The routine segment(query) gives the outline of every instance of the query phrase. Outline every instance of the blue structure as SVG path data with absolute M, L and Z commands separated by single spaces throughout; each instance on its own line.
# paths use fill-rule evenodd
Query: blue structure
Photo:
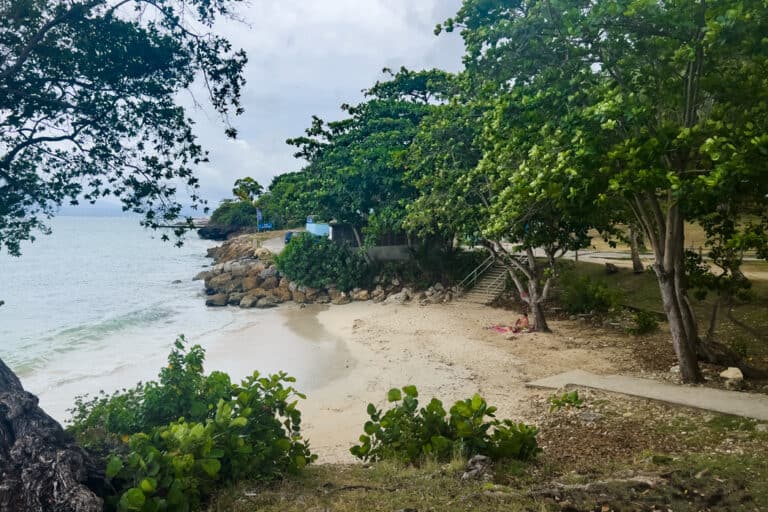
M 307 222 L 306 227 L 307 232 L 316 236 L 323 236 L 328 237 L 330 234 L 330 224 L 321 223 Z

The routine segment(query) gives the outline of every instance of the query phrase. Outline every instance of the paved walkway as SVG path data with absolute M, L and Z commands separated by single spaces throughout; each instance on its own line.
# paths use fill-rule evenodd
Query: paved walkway
M 728 414 L 768 421 L 768 396 L 764 395 L 699 387 L 663 383 L 651 380 L 613 375 L 601 376 L 579 370 L 576 370 L 527 383 L 531 387 L 559 389 L 567 385 L 575 385 L 631 395 L 691 407 Z

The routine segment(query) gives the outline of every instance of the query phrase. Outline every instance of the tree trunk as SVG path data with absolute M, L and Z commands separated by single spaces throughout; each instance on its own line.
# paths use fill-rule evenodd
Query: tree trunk
M 91 490 L 100 488 L 104 477 L 85 453 L 62 428 L 59 424 L 38 407 L 37 397 L 25 391 L 16 375 L 0 359 L 0 512 L 101 512 L 103 508 L 102 500 Z
M 531 312 L 533 317 L 534 329 L 539 332 L 551 332 L 546 320 L 543 308 L 541 303 L 532 301 L 531 306 Z
M 720 308 L 721 300 L 719 294 L 713 305 L 712 311 L 705 341 L 709 343 L 715 340 L 715 332 L 718 321 L 719 312 Z
M 640 258 L 638 238 L 638 234 L 634 226 L 630 225 L 629 230 L 629 239 L 631 251 L 631 256 L 633 267 L 633 272 L 636 274 L 640 274 L 644 272 L 644 266 Z

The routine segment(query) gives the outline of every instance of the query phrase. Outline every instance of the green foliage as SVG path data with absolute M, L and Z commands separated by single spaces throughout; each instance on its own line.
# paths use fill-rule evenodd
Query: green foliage
M 621 292 L 601 281 L 592 279 L 588 276 L 581 276 L 571 273 L 565 275 L 561 280 L 561 288 L 559 299 L 561 305 L 565 311 L 572 314 L 607 313 L 616 309 L 621 301 Z
M 219 17 L 231 16 L 237 0 L 193 0 L 187 3 L 176 0 L 129 0 L 117 6 L 108 0 L 70 1 L 48 0 L 20 1 L 0 1 L 0 141 L 0 249 L 18 255 L 22 241 L 33 239 L 35 231 L 49 232 L 45 222 L 63 205 L 113 196 L 120 200 L 124 209 L 143 215 L 142 224 L 151 227 L 169 223 L 181 215 L 182 205 L 176 198 L 179 189 L 188 190 L 195 209 L 206 202 L 198 195 L 199 181 L 193 170 L 208 157 L 193 132 L 193 121 L 179 102 L 180 94 L 204 74 L 211 106 L 222 118 L 242 113 L 240 98 L 247 55 L 211 29 Z M 235 137 L 236 131 L 228 124 L 226 134 Z
M 567 392 L 559 396 L 557 395 L 552 395 L 549 399 L 551 413 L 564 407 L 569 407 L 580 408 L 584 402 L 579 396 L 577 390 L 573 390 L 575 391 Z
M 367 410 L 370 420 L 364 424 L 364 433 L 359 439 L 361 444 L 353 446 L 349 451 L 355 456 L 364 460 L 395 459 L 418 464 L 425 457 L 448 461 L 455 453 L 470 454 L 484 454 L 496 459 L 510 459 L 528 460 L 540 452 L 536 440 L 537 428 L 521 424 L 516 424 L 508 420 L 496 420 L 494 414 L 497 408 L 488 406 L 484 399 L 478 395 L 466 400 L 456 402 L 451 408 L 448 416 L 440 400 L 433 398 L 426 407 L 419 408 L 418 392 L 415 386 L 406 386 L 401 389 L 393 388 L 387 393 L 387 400 L 394 405 L 385 412 L 369 404 Z
M 99 436 L 102 432 L 106 437 L 128 435 L 163 425 L 182 417 L 190 421 L 203 421 L 217 402 L 230 396 L 232 387 L 228 374 L 213 371 L 209 376 L 203 374 L 204 351 L 198 344 L 187 349 L 185 337 L 180 336 L 169 355 L 167 366 L 161 369 L 158 381 L 137 384 L 134 388 L 118 391 L 111 395 L 103 394 L 89 399 L 82 396 L 76 398 L 69 430 L 84 440 L 105 440 Z
M 302 285 L 314 288 L 321 288 L 334 284 L 340 289 L 346 291 L 361 285 L 364 281 L 367 274 L 367 266 L 362 256 L 347 246 L 338 244 L 325 237 L 320 237 L 305 233 L 301 233 L 294 236 L 282 252 L 275 260 L 279 270 L 291 279 Z
M 627 332 L 636 336 L 650 333 L 658 329 L 658 321 L 655 314 L 645 311 L 636 311 L 632 316 L 633 325 L 627 329 Z
M 169 365 L 161 370 L 158 382 L 150 382 L 121 392 L 87 401 L 79 398 L 69 430 L 80 440 L 91 446 L 111 448 L 104 461 L 112 492 L 106 499 L 109 509 L 124 511 L 184 511 L 196 508 L 219 487 L 243 479 L 271 480 L 287 473 L 296 472 L 315 459 L 300 433 L 301 417 L 295 398 L 305 398 L 291 386 L 296 380 L 282 373 L 263 378 L 256 372 L 238 385 L 233 385 L 228 375 L 220 372 L 203 375 L 204 350 L 196 345 L 187 350 L 181 337 L 168 357 Z
M 232 201 L 226 200 L 221 203 L 212 214 L 210 220 L 211 225 L 231 227 L 233 228 L 252 227 L 258 226 L 257 208 L 254 204 L 248 201 Z

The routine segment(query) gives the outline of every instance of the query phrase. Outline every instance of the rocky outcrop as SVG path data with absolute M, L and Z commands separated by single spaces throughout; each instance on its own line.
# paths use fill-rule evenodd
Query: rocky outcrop
M 238 306 L 242 308 L 270 308 L 286 302 L 344 305 L 354 301 L 365 301 L 372 300 L 377 303 L 398 304 L 417 302 L 422 305 L 442 303 L 452 300 L 452 292 L 438 282 L 425 291 L 417 291 L 403 286 L 400 277 L 376 277 L 374 289 L 356 288 L 348 292 L 339 289 L 332 285 L 326 288 L 320 289 L 299 285 L 281 274 L 273 262 L 273 256 L 268 250 L 259 247 L 255 238 L 250 235 L 242 235 L 228 241 L 220 247 L 209 250 L 209 256 L 214 258 L 215 264 L 207 270 L 199 273 L 194 279 L 204 281 L 206 294 L 206 305 L 211 307 Z
M 16 375 L 0 359 L 0 512 L 24 511 L 33 512 L 102 512 L 103 502 L 92 490 L 102 487 L 104 482 L 104 473 L 58 424 L 39 407 L 37 397 L 25 391 Z

